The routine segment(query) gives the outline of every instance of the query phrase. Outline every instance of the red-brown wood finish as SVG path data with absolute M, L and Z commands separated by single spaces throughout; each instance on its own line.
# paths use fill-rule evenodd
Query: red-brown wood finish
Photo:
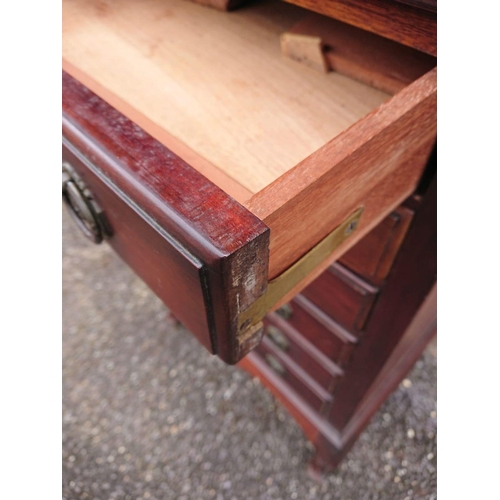
M 277 342 L 277 346 L 302 368 L 323 387 L 327 390 L 331 389 L 334 379 L 344 373 L 338 366 L 306 339 L 285 320 L 281 318 L 275 313 L 270 313 L 264 320 L 265 332 L 270 340 L 274 341 L 274 335 L 278 331 L 280 335 L 287 342 L 283 346 L 281 342 Z
M 311 463 L 312 468 L 320 474 L 335 468 L 347 454 L 367 424 L 387 398 L 398 386 L 422 354 L 426 346 L 436 333 L 437 306 L 436 301 L 436 287 L 434 286 L 419 309 L 410 325 L 406 330 L 383 367 L 358 406 L 355 412 L 342 432 L 335 431 L 334 435 L 340 438 L 332 441 L 332 432 L 319 431 L 315 437 L 316 453 Z
M 342 256 L 339 262 L 372 283 L 379 284 L 386 278 L 390 270 L 410 225 L 414 212 L 406 207 L 400 206 L 392 213 L 380 224 L 351 249 Z
M 309 391 L 306 395 L 298 384 L 291 384 L 283 377 L 276 374 L 258 354 L 263 352 L 261 348 L 244 359 L 240 365 L 260 378 L 283 404 L 302 427 L 306 435 L 315 445 L 316 453 L 310 465 L 317 475 L 336 467 L 349 450 L 374 414 L 411 368 L 436 331 L 436 302 L 435 298 L 436 262 L 436 190 L 435 169 L 436 155 L 434 150 L 417 193 L 404 202 L 395 212 L 404 213 L 411 211 L 409 227 L 405 229 L 404 242 L 397 245 L 398 250 L 391 260 L 392 267 L 380 285 L 378 297 L 364 328 L 355 338 L 347 329 L 333 337 L 343 339 L 352 352 L 342 365 L 343 373 L 336 377 L 330 389 L 331 399 L 319 411 L 311 404 Z M 280 318 L 281 323 L 292 324 L 295 332 L 314 344 L 325 354 L 331 338 L 330 317 L 300 294 L 291 302 L 292 312 L 288 311 L 286 319 Z M 376 251 L 380 246 L 380 234 L 384 234 L 391 240 L 393 233 L 385 228 L 375 228 L 379 235 L 357 243 L 365 246 L 372 242 Z M 321 281 L 316 280 L 309 287 L 319 296 L 324 287 L 320 287 Z M 315 321 L 327 326 L 322 329 L 315 326 L 311 336 L 311 327 Z M 310 374 L 305 364 L 301 364 L 306 374 Z M 333 350 L 335 356 L 339 351 Z
M 318 412 L 331 402 L 331 396 L 328 391 L 321 386 L 313 377 L 289 356 L 281 350 L 265 336 L 262 341 L 257 347 L 255 351 L 273 370 L 282 379 L 294 390 L 298 392 L 305 402 L 313 409 Z M 282 366 L 283 370 L 282 372 L 274 370 L 272 361 L 277 362 Z
M 306 339 L 327 357 L 339 366 L 343 366 L 347 360 L 353 347 L 357 342 L 357 338 L 302 295 L 298 295 L 291 303 L 291 315 L 286 321 Z
M 363 280 L 338 263 L 335 263 L 315 281 L 313 285 L 308 287 L 301 294 L 308 299 L 333 319 L 352 332 L 358 332 L 362 330 L 378 293 L 378 289 Z
M 349 365 L 345 370 L 345 376 L 337 387 L 334 403 L 331 410 L 330 419 L 335 428 L 342 430 L 353 415 L 356 408 L 371 384 L 391 354 L 436 281 L 437 264 L 436 180 L 434 180 L 424 198 L 419 209 L 415 215 L 412 226 L 390 273 L 385 287 L 378 300 L 359 346 L 353 353 Z
M 63 140 L 65 157 L 89 185 L 108 218 L 114 232 L 107 241 L 172 310 L 175 315 L 195 334 L 205 347 L 228 363 L 235 363 L 261 339 L 261 329 L 240 333 L 237 329 L 237 314 L 264 292 L 267 285 L 269 230 L 260 220 L 165 147 L 70 76 L 63 72 Z M 252 287 L 245 285 L 250 279 Z
M 437 56 L 437 17 L 435 12 L 409 5 L 410 1 L 406 3 L 387 0 L 285 0 L 305 8 L 379 35 L 434 56 Z M 428 0 L 423 0 L 426 4 Z

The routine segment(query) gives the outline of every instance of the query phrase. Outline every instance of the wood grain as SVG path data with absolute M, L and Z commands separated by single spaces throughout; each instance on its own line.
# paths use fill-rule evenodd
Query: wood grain
M 87 82 L 86 86 L 102 98 L 109 104 L 135 123 L 208 179 L 240 203 L 247 201 L 253 194 L 247 189 L 227 174 L 191 149 L 184 143 L 180 141 L 160 126 L 147 118 L 134 108 L 130 104 L 109 91 L 101 85 L 67 61 L 63 61 L 63 66 L 67 72 L 77 80 L 81 82 Z
M 278 360 L 284 368 L 284 372 L 279 375 L 289 386 L 293 390 L 297 391 L 306 403 L 314 410 L 318 412 L 326 405 L 331 403 L 331 395 L 319 384 L 314 379 L 309 372 L 300 367 L 300 366 L 266 337 L 264 337 L 262 341 L 256 349 L 255 352 L 261 356 L 266 360 L 267 356 L 271 356 Z
M 360 206 L 365 206 L 359 227 L 318 269 L 286 296 L 278 306 L 289 300 L 380 222 L 406 198 L 411 194 L 420 179 L 436 136 L 436 70 L 432 70 L 313 154 L 269 186 L 252 197 L 245 205 L 249 210 L 266 223 L 271 230 L 270 278 L 276 277 L 320 241 Z
M 408 5 L 412 0 L 405 3 L 386 0 L 285 0 L 313 11 L 330 17 L 403 44 L 434 56 L 437 56 L 437 17 L 435 12 L 418 8 L 412 5 Z M 422 0 L 422 3 L 431 3 L 426 0 Z
M 357 407 L 365 396 L 375 378 L 382 369 L 403 336 L 427 296 L 431 291 L 436 281 L 437 265 L 436 179 L 434 179 L 423 200 L 389 276 L 387 283 L 376 304 L 367 325 L 363 339 L 353 352 L 349 365 L 345 369 L 345 375 L 338 385 L 329 419 L 336 429 L 342 432 L 353 416 Z
M 351 332 L 358 332 L 362 330 L 378 293 L 379 289 L 367 283 L 339 264 L 336 263 L 323 273 L 309 286 L 302 291 L 302 295 L 314 304 L 324 312 Z
M 349 445 L 360 433 L 380 406 L 397 387 L 420 357 L 430 340 L 436 335 L 437 327 L 437 285 L 434 285 L 399 342 L 393 352 L 376 378 L 343 432 L 344 452 L 348 450 Z
M 114 226 L 109 242 L 172 310 L 173 314 L 188 326 L 206 347 L 229 363 L 235 363 L 261 339 L 259 330 L 238 334 L 236 316 L 262 293 L 267 285 L 268 229 L 261 221 L 165 147 L 70 76 L 63 73 L 63 137 L 75 167 L 99 195 L 98 201 L 106 213 L 110 212 Z M 119 209 L 120 202 L 129 208 L 122 213 Z
M 393 212 L 381 223 L 352 248 L 342 256 L 339 262 L 345 265 L 358 274 L 374 283 L 378 284 L 382 282 L 387 276 L 411 223 L 414 213 L 413 211 L 401 205 Z
M 324 71 L 329 68 L 387 93 L 394 94 L 401 90 L 415 80 L 422 76 L 436 66 L 436 58 L 424 53 L 369 32 L 331 18 L 314 13 L 309 13 L 281 37 L 294 40 L 317 40 L 315 45 L 316 51 L 296 54 L 292 51 L 291 56 L 302 56 L 306 64 L 310 59 L 308 55 L 315 56 L 315 66 Z M 318 62 L 322 62 L 322 66 L 318 66 Z
M 293 316 L 287 321 L 325 355 L 339 366 L 344 366 L 349 356 L 353 346 L 357 343 L 357 338 L 335 321 L 302 295 L 298 295 L 292 302 Z
M 338 74 L 319 74 L 281 56 L 279 37 L 304 14 L 300 8 L 274 0 L 248 6 L 229 14 L 181 0 L 171 0 L 167 3 L 153 0 L 124 0 L 112 3 L 95 0 L 63 0 L 63 67 L 91 89 L 126 115 L 132 108 L 137 113 L 130 117 L 142 127 L 149 122 L 159 127 L 254 193 L 266 186 L 350 126 L 388 98 L 386 94 Z M 120 102 L 128 104 L 126 110 L 119 106 Z
M 288 347 L 284 352 L 322 386 L 327 390 L 332 386 L 333 378 L 343 375 L 342 370 L 324 354 L 320 351 L 312 344 L 306 340 L 304 336 L 287 322 L 275 313 L 269 313 L 264 320 L 265 333 L 269 333 L 269 327 L 278 329 L 288 342 Z M 272 342 L 273 337 L 269 336 Z

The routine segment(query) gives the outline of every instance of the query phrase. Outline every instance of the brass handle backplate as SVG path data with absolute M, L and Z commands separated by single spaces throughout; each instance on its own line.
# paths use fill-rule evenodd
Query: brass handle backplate
M 102 210 L 96 202 L 92 194 L 69 163 L 64 162 L 62 166 L 62 197 L 72 217 L 85 236 L 93 242 L 97 244 L 102 242 L 104 236 L 110 236 L 111 232 L 108 225 Z

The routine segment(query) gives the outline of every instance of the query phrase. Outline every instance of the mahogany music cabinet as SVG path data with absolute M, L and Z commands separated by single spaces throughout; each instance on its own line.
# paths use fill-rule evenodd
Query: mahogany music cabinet
M 142 1 L 63 0 L 63 197 L 80 229 L 94 242 L 107 241 L 210 352 L 230 364 L 238 364 L 263 380 L 294 416 L 318 450 L 312 464 L 319 471 L 336 465 L 383 401 L 409 370 L 435 331 L 436 231 L 436 4 L 430 0 L 330 0 L 199 1 L 209 6 L 182 0 Z

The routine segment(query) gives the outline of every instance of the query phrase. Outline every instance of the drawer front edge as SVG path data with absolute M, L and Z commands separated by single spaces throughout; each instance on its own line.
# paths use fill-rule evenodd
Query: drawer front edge
M 267 284 L 269 253 L 269 230 L 263 222 L 181 159 L 73 78 L 63 72 L 63 138 L 65 158 L 89 186 L 110 221 L 112 235 L 106 240 L 167 305 L 175 316 L 189 328 L 207 349 L 233 365 L 258 343 L 262 336 L 262 327 L 240 332 L 236 328 L 239 313 L 265 292 Z

